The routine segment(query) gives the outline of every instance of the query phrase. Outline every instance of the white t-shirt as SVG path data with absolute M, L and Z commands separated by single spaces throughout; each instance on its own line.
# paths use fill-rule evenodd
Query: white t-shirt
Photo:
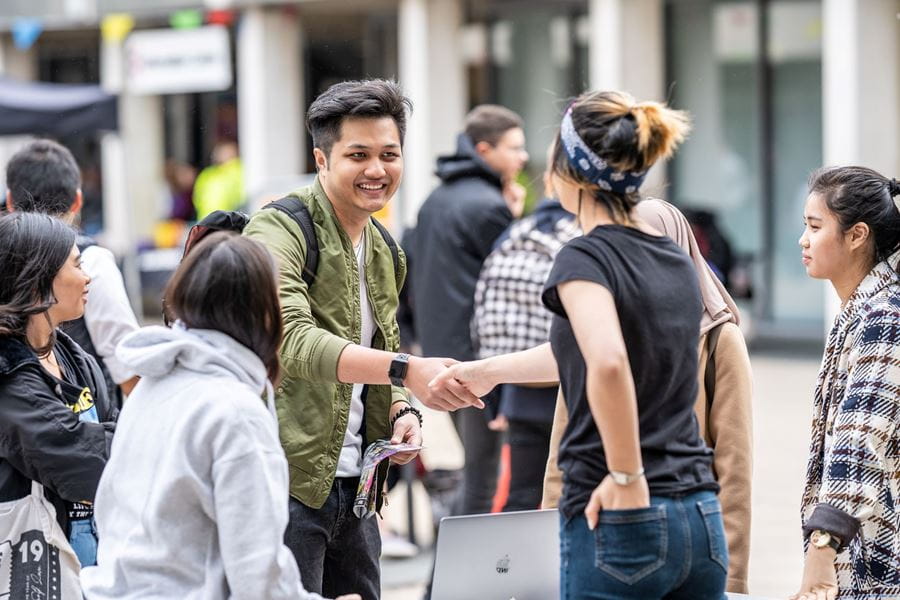
M 117 266 L 113 254 L 108 250 L 97 245 L 86 248 L 81 254 L 82 268 L 91 279 L 84 314 L 84 321 L 92 342 L 97 352 L 102 358 L 113 380 L 119 384 L 133 377 L 136 373 L 119 362 L 115 355 L 116 346 L 123 337 L 139 328 L 137 320 L 133 311 L 126 292 L 122 275 Z
M 361 396 L 365 384 L 353 384 L 348 424 L 338 462 L 336 477 L 358 477 L 361 473 L 362 445 L 362 433 L 361 428 L 363 420 L 364 406 Z M 375 331 L 375 322 L 367 292 L 365 273 L 365 234 L 357 247 L 353 247 L 356 254 L 359 275 L 360 295 L 361 325 L 360 345 L 370 348 Z

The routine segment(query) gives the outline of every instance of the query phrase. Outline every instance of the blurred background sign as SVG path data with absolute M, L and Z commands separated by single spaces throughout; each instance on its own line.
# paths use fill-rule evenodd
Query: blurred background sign
M 147 30 L 135 32 L 127 38 L 125 46 L 126 56 L 126 89 L 133 94 L 166 94 L 220 91 L 230 89 L 232 82 L 231 47 L 227 28 L 215 25 L 192 29 Z

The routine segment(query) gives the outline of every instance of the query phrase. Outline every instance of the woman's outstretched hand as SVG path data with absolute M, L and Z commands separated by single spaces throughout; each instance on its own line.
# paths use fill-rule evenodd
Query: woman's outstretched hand
M 650 499 L 649 488 L 645 477 L 641 477 L 627 485 L 619 485 L 613 480 L 611 475 L 607 475 L 595 489 L 592 494 L 584 512 L 588 525 L 591 530 L 596 528 L 601 510 L 621 510 L 646 508 L 650 507 Z
M 834 562 L 836 554 L 833 548 L 815 548 L 811 544 L 806 554 L 802 581 L 800 589 L 796 594 L 790 596 L 790 600 L 833 600 L 837 597 L 838 589 L 836 573 Z
M 429 384 L 429 388 L 434 392 L 441 390 L 449 386 L 455 381 L 467 389 L 469 393 L 480 398 L 484 396 L 496 386 L 497 382 L 491 381 L 487 368 L 488 364 L 486 360 L 479 360 L 475 361 L 461 362 L 450 366 L 433 378 Z

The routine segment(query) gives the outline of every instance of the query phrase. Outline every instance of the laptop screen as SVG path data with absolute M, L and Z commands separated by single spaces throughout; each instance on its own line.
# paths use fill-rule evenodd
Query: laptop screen
M 556 509 L 443 518 L 441 522 L 438 535 L 434 579 L 432 587 L 432 600 L 559 600 L 559 513 Z

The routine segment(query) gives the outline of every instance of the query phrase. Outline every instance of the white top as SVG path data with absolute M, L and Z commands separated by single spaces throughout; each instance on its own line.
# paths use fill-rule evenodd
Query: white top
M 336 477 L 358 477 L 361 473 L 362 445 L 362 433 L 361 428 L 363 420 L 364 406 L 361 396 L 365 384 L 353 384 L 348 424 L 338 462 Z M 371 347 L 375 329 L 375 322 L 368 296 L 365 274 L 365 236 L 364 234 L 359 245 L 354 248 L 356 255 L 359 274 L 360 290 L 361 327 L 360 346 Z
M 137 599 L 152 600 L 321 600 L 321 596 L 304 591 L 295 559 L 282 540 L 288 520 L 289 479 L 287 462 L 279 440 L 273 397 L 263 363 L 252 351 L 220 331 L 186 330 L 178 324 L 172 328 L 148 327 L 126 337 L 117 349 L 117 357 L 142 377 L 120 415 L 110 457 L 100 481 L 95 500 L 95 517 L 99 533 L 98 566 L 81 570 L 82 589 L 88 600 Z M 265 389 L 270 406 L 261 397 Z
M 109 250 L 95 245 L 87 248 L 81 253 L 82 268 L 91 279 L 84 315 L 84 321 L 94 347 L 103 360 L 113 380 L 119 385 L 132 378 L 135 373 L 115 358 L 115 348 L 124 336 L 138 329 L 139 326 L 126 293 L 123 278 L 116 264 L 114 256 Z

